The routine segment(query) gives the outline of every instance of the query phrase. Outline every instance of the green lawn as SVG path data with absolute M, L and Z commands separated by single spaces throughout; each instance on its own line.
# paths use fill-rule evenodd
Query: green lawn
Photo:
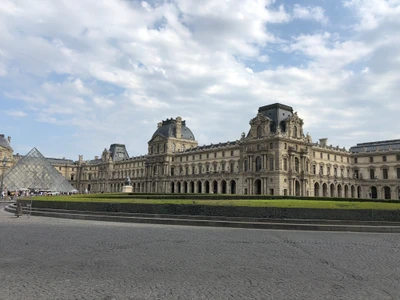
M 199 205 L 222 206 L 236 206 L 259 207 L 297 208 L 310 208 L 333 209 L 362 209 L 385 210 L 400 210 L 400 203 L 368 202 L 357 202 L 341 201 L 337 200 L 333 201 L 303 200 L 281 199 L 267 200 L 197 200 L 143 199 L 134 198 L 134 196 L 129 196 L 104 194 L 99 197 L 99 195 L 87 195 L 65 196 L 35 197 L 32 200 L 55 201 L 88 202 L 124 203 L 143 204 L 164 204 L 187 205 Z

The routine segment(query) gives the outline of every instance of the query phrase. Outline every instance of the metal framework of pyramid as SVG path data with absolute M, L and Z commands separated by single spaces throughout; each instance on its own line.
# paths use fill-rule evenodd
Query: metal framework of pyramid
M 32 190 L 44 190 L 60 192 L 69 192 L 75 189 L 54 167 L 36 148 L 33 148 L 27 155 L 20 159 L 17 163 L 4 177 L 4 186 L 10 191 L 19 190 L 24 188 Z

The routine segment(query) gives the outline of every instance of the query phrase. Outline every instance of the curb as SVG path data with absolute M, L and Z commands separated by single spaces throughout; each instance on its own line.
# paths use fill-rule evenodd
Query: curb
M 99 221 L 133 223 L 155 224 L 166 225 L 197 226 L 234 228 L 257 229 L 290 230 L 317 231 L 355 232 L 386 233 L 400 233 L 400 224 L 392 225 L 348 224 L 339 224 L 327 221 L 318 223 L 309 223 L 305 220 L 281 220 L 255 221 L 252 219 L 246 221 L 244 217 L 239 220 L 207 219 L 206 217 L 196 218 L 190 218 L 191 216 L 183 216 L 179 218 L 152 216 L 147 216 L 117 215 L 113 214 L 109 215 L 87 212 L 77 212 L 73 213 L 64 211 L 61 212 L 33 209 L 30 215 L 37 216 L 70 219 Z M 15 205 L 8 205 L 5 209 L 6 212 L 15 213 Z M 298 221 L 295 223 L 290 221 Z

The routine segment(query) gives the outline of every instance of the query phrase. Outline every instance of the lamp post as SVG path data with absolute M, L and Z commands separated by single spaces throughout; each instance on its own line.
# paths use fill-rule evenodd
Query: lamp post
M 4 157 L 2 161 L 2 170 L 1 185 L 1 196 L 3 196 L 3 185 L 4 175 L 5 169 L 7 162 L 7 157 Z

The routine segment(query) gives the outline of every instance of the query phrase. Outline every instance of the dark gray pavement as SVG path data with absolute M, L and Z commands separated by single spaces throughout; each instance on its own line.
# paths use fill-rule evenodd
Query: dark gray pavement
M 400 299 L 400 234 L 346 233 L 258 230 L 139 224 L 59 219 L 33 216 L 16 218 L 11 214 L 0 211 L 0 299 L 50 299 L 100 299 L 104 300 L 135 299 L 334 299 Z

